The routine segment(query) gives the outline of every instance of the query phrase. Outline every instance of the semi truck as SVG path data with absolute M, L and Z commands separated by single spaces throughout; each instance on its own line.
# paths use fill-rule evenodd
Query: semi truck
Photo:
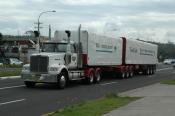
M 25 85 L 28 87 L 34 87 L 36 83 L 53 83 L 57 84 L 59 88 L 64 89 L 70 81 L 77 80 L 81 80 L 89 84 L 95 83 L 99 83 L 102 77 L 106 72 L 110 72 L 122 78 L 132 77 L 136 74 L 143 73 L 141 74 L 149 75 L 154 74 L 156 70 L 157 56 L 157 45 L 152 44 L 136 40 L 131 39 L 127 39 L 124 37 L 114 38 L 116 37 L 110 37 L 99 35 L 92 33 L 87 32 L 89 31 L 82 31 L 80 26 L 78 31 L 56 31 L 54 39 L 50 41 L 42 43 L 42 47 L 41 48 L 40 53 L 32 54 L 30 57 L 30 63 L 24 65 L 22 70 L 21 77 L 24 81 Z

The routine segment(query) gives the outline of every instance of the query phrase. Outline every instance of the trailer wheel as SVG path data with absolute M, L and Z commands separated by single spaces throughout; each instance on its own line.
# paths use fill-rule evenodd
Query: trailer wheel
M 128 71 L 124 73 L 127 73 L 125 74 L 127 79 L 128 77 L 129 79 L 129 72 Z
M 130 73 L 130 77 L 133 77 L 134 76 L 134 72 L 132 70 Z
M 149 75 L 150 73 L 150 68 L 147 68 L 146 73 L 146 75 Z
M 153 68 L 151 66 L 150 71 L 150 75 L 154 74 L 153 73 Z
M 58 79 L 57 82 L 58 86 L 60 89 L 64 89 L 66 87 L 67 77 L 66 71 L 65 73 L 64 71 L 59 74 L 61 75 L 58 75 Z
M 97 70 L 95 74 L 94 83 L 99 83 L 101 79 L 101 74 L 99 70 Z
M 34 82 L 25 81 L 24 83 L 26 86 L 26 87 L 30 88 L 34 87 L 36 83 Z
M 125 72 L 121 72 L 120 75 L 120 76 L 123 80 L 125 77 Z
M 156 70 L 153 66 L 153 74 L 155 74 Z

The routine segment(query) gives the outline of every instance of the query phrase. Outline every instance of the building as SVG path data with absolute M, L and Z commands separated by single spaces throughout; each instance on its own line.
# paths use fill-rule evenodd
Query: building
M 37 38 L 36 38 L 32 36 L 18 36 L 4 35 L 0 43 L 1 43 L 0 48 L 0 53 L 1 51 L 0 56 L 1 55 L 0 57 L 4 57 L 5 56 L 6 58 L 10 57 L 14 57 L 19 59 L 25 63 L 26 62 L 28 62 L 28 56 L 29 58 L 28 51 L 28 50 L 32 48 L 33 49 L 35 49 L 35 46 L 37 42 Z M 41 42 L 49 40 L 48 39 L 48 37 L 40 37 L 40 40 Z M 1 54 L 4 54 L 4 56 L 2 55 Z

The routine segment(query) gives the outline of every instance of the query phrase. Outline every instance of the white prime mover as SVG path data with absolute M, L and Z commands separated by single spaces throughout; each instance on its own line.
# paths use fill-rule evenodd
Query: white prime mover
M 21 76 L 24 82 L 27 87 L 33 87 L 37 83 L 57 83 L 60 88 L 64 88 L 70 80 L 83 80 L 89 84 L 94 83 L 99 83 L 102 75 L 106 72 L 115 72 L 115 74 L 120 76 L 123 78 L 127 77 L 131 77 L 139 72 L 143 72 L 145 74 L 154 74 L 156 68 L 157 58 L 157 46 L 155 45 L 144 42 L 134 40 L 130 40 L 123 37 L 119 38 L 114 38 L 97 35 L 92 33 L 88 33 L 87 31 L 80 31 L 80 27 L 78 31 L 56 31 L 54 39 L 48 42 L 43 43 L 41 48 L 42 48 L 41 52 L 30 56 L 30 64 L 24 65 L 22 71 Z

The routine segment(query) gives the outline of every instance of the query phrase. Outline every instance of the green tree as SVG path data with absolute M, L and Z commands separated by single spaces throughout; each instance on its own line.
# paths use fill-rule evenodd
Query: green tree
M 0 33 L 0 46 L 2 43 L 3 36 L 2 33 Z

